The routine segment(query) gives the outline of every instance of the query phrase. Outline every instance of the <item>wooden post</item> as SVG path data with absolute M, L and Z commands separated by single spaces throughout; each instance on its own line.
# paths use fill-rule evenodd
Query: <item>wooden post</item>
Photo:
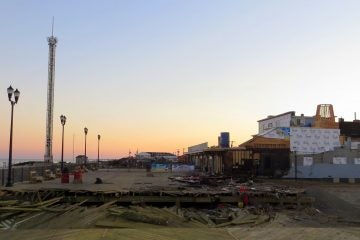
M 179 198 L 177 198 L 176 201 L 176 213 L 179 214 L 179 209 L 181 209 L 181 203 Z
M 24 167 L 21 167 L 21 182 L 23 182 L 24 181 L 23 177 L 24 171 Z

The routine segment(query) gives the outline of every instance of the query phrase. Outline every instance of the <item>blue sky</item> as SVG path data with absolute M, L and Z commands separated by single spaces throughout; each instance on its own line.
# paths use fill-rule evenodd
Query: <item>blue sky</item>
M 85 125 L 89 128 L 89 152 L 96 156 L 96 137 L 99 132 L 103 135 L 103 155 L 109 157 L 125 156 L 129 150 L 174 152 L 188 146 L 206 141 L 215 145 L 219 131 L 230 131 L 232 140 L 239 144 L 257 132 L 257 120 L 267 116 L 293 110 L 299 114 L 314 115 L 318 103 L 333 103 L 336 116 L 352 121 L 354 112 L 359 112 L 360 16 L 358 12 L 360 2 L 352 1 L 155 1 L 0 1 L 0 67 L 0 86 L 4 94 L 10 83 L 21 91 L 20 101 L 15 110 L 16 117 L 15 134 L 16 157 L 41 158 L 44 151 L 48 48 L 46 38 L 51 32 L 51 18 L 55 16 L 55 34 L 58 39 L 55 88 L 54 157 L 59 158 L 60 128 L 58 116 L 65 114 L 69 120 L 66 126 L 66 157 L 72 157 L 72 140 L 75 135 L 75 154 L 82 152 L 83 145 L 82 130 Z M 0 103 L 0 110 L 4 119 L 0 125 L 0 158 L 7 156 L 8 134 L 10 108 L 5 93 Z

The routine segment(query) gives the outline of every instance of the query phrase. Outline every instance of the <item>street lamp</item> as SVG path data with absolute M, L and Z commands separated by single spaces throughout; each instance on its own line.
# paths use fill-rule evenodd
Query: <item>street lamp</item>
M 61 171 L 63 174 L 63 163 L 64 147 L 64 126 L 66 122 L 66 116 L 62 115 L 61 114 L 60 118 L 62 126 L 62 146 L 61 161 Z
M 98 169 L 99 167 L 99 144 L 101 136 L 99 135 L 97 136 L 98 140 Z
M 7 89 L 8 97 L 8 98 L 11 104 L 11 120 L 10 135 L 9 152 L 8 173 L 6 187 L 11 187 L 12 185 L 11 176 L 12 158 L 12 147 L 13 129 L 13 112 L 14 106 L 18 101 L 20 94 L 20 90 L 19 92 L 17 88 L 14 92 L 14 90 L 11 86 Z M 13 96 L 14 94 L 14 98 L 13 100 Z
M 86 147 L 86 137 L 88 132 L 88 128 L 85 127 L 84 129 L 85 137 L 85 160 L 84 161 L 86 167 L 87 162 Z

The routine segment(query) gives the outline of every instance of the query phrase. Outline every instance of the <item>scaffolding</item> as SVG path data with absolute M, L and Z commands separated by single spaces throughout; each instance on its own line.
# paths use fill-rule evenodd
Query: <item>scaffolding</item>
M 317 107 L 317 108 L 314 125 L 315 128 L 319 128 L 336 129 L 338 128 L 338 123 L 335 121 L 335 117 L 332 104 L 319 104 Z

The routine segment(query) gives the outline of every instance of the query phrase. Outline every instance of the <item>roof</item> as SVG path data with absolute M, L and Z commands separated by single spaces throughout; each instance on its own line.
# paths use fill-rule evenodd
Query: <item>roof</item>
M 286 112 L 278 115 L 271 115 L 266 118 L 256 121 L 258 122 L 262 122 L 260 121 L 268 120 L 270 119 L 279 117 L 290 114 L 293 115 L 295 115 L 295 111 L 288 111 L 290 112 Z
M 243 147 L 247 149 L 255 148 L 274 149 L 289 149 L 290 147 L 290 141 L 286 139 L 268 138 L 266 138 L 262 136 L 254 136 L 253 138 L 239 145 L 239 147 Z
M 343 135 L 353 137 L 360 137 L 360 121 L 347 122 L 343 121 L 339 121 L 340 135 Z
M 136 155 L 139 155 L 145 154 L 156 155 L 161 155 L 172 156 L 176 156 L 176 155 L 171 153 L 165 152 L 141 152 Z

